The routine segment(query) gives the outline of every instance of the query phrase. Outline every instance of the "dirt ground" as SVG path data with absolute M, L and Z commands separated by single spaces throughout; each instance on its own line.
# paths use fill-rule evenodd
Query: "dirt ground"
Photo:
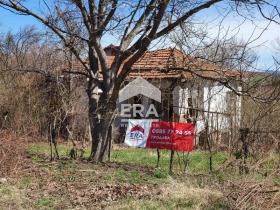
M 171 176 L 166 173 L 155 168 L 122 162 L 91 163 L 84 160 L 72 160 L 65 158 L 51 162 L 45 158 L 36 159 L 24 149 L 28 144 L 23 143 L 16 146 L 11 141 L 5 144 L 2 142 L 0 146 L 1 150 L 0 175 L 0 209 L 247 209 L 251 208 L 258 209 L 277 209 L 280 205 L 280 201 L 279 184 L 268 179 L 254 179 L 250 178 L 237 182 L 230 178 L 219 182 L 219 175 L 208 174 L 192 176 L 190 175 L 174 174 Z M 3 148 L 9 148 L 7 151 Z

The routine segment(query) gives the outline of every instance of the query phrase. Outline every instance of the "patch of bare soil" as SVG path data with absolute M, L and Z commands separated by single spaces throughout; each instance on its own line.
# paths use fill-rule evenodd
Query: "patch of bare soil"
M 65 209 L 69 208 L 84 209 L 101 209 L 108 205 L 128 197 L 132 197 L 138 199 L 150 199 L 152 194 L 156 193 L 160 193 L 159 187 L 156 185 L 146 184 L 142 185 L 138 184 L 126 184 L 122 183 L 116 184 L 98 184 L 94 183 L 90 184 L 86 183 L 56 182 L 50 182 L 46 185 L 34 184 L 29 186 L 26 190 L 27 197 L 31 200 L 40 200 L 44 199 L 53 201 L 53 207 L 56 209 Z
M 157 187 L 150 185 L 140 185 L 122 184 L 117 185 L 102 185 L 90 187 L 86 190 L 78 190 L 74 188 L 70 189 L 71 204 L 74 206 L 82 206 L 89 207 L 93 206 L 102 208 L 109 204 L 111 205 L 113 201 L 117 201 L 128 197 L 132 197 L 138 199 L 150 199 L 153 192 L 158 190 Z
M 159 186 L 155 184 L 137 184 L 114 181 L 110 183 L 106 180 L 106 176 L 111 175 L 117 177 L 118 174 L 113 174 L 120 168 L 124 171 L 134 170 L 139 170 L 139 173 L 146 171 L 150 173 L 147 169 L 115 163 L 102 163 L 95 165 L 93 170 L 92 163 L 86 162 L 77 162 L 73 161 L 74 167 L 71 166 L 72 162 L 63 160 L 58 160 L 53 162 L 45 161 L 33 162 L 33 165 L 26 165 L 23 171 L 22 177 L 27 177 L 30 179 L 30 183 L 27 183 L 24 188 L 24 196 L 26 200 L 33 201 L 33 208 L 39 208 L 34 204 L 39 203 L 50 202 L 49 207 L 56 209 L 104 209 L 104 207 L 111 206 L 120 201 L 129 197 L 140 200 L 145 199 L 151 199 L 153 195 L 161 194 L 161 190 Z M 24 178 L 20 181 L 18 178 L 18 182 L 24 182 Z

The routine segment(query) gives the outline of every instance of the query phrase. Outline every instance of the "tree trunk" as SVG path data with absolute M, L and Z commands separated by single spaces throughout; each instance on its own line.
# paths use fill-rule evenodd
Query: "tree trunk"
M 89 159 L 91 161 L 97 160 L 101 162 L 104 161 L 108 148 L 109 143 L 111 140 L 111 136 L 112 129 L 110 129 L 111 125 L 112 125 L 115 118 L 116 102 L 112 101 L 110 103 L 106 93 L 99 96 L 97 95 L 98 88 L 93 86 L 89 81 L 89 87 L 88 91 L 89 105 L 89 116 L 90 128 L 92 139 L 92 144 L 91 153 Z
M 113 116 L 109 117 L 108 115 L 108 117 L 102 120 L 101 123 L 102 130 L 101 131 L 101 138 L 102 138 L 101 142 L 100 151 L 98 157 L 98 161 L 102 162 L 106 156 L 108 149 L 109 142 L 111 141 L 111 134 L 112 130 L 110 128 L 112 124 L 112 122 Z
M 88 83 L 88 87 L 87 91 L 89 107 L 88 110 L 89 123 L 90 127 L 90 131 L 92 139 L 92 144 L 91 151 L 89 159 L 91 161 L 95 160 L 97 155 L 99 145 L 100 137 L 99 132 L 100 134 L 100 127 L 98 115 L 98 92 L 98 88 L 97 86 L 93 87 L 93 84 L 90 80 Z

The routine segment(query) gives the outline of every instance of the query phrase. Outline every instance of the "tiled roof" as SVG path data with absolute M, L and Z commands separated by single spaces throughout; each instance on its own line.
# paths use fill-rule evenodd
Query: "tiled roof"
M 147 51 L 132 67 L 132 69 L 138 69 L 142 70 L 147 69 L 168 70 L 182 68 L 184 68 L 185 61 L 186 59 L 186 55 L 180 51 L 176 49 L 168 48 L 159 50 L 151 51 Z
M 85 68 L 81 62 L 77 61 L 72 64 L 72 67 L 68 64 L 58 66 L 54 71 L 54 72 L 59 73 L 61 73 L 63 71 L 67 71 L 71 68 L 73 71 L 78 72 L 82 72 L 86 69 Z M 115 57 L 113 56 L 107 56 L 107 62 L 110 68 L 113 63 Z M 88 62 L 88 59 L 85 60 Z M 100 64 L 99 67 L 100 69 Z
M 191 78 L 200 75 L 204 77 L 233 77 L 239 75 L 237 71 L 220 66 L 209 62 L 202 59 L 193 57 L 185 54 L 179 50 L 170 48 L 165 48 L 167 49 L 163 49 L 152 51 L 148 51 L 135 63 L 133 65 L 129 74 L 128 78 L 134 78 L 138 76 L 141 76 L 145 78 L 180 78 L 182 77 L 187 78 Z M 80 62 L 74 63 L 72 70 L 77 71 L 81 71 L 85 69 Z M 107 62 L 109 67 L 111 67 L 114 61 L 114 56 L 107 56 Z M 69 66 L 65 65 L 58 68 L 59 71 L 69 69 Z

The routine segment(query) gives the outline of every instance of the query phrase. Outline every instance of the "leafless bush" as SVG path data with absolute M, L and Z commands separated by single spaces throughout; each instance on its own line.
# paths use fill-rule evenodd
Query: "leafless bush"
M 229 182 L 221 188 L 221 190 L 225 197 L 226 202 L 228 206 L 233 209 L 276 209 L 280 204 L 280 199 L 279 188 L 277 188 L 276 184 L 272 182 L 266 180 L 261 182 L 245 182 L 239 183 Z
M 17 174 L 21 171 L 24 161 L 25 161 L 23 157 L 23 147 L 22 145 L 15 134 L 8 134 L 8 135 L 2 132 L 0 135 L 1 135 L 0 142 L 0 176 L 13 174 Z

